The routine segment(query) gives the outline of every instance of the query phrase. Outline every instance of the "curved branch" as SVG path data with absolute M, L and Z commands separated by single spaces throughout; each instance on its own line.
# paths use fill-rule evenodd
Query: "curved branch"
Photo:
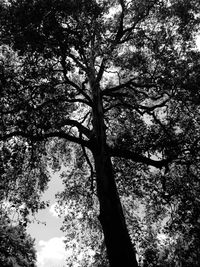
M 169 163 L 170 163 L 172 159 L 171 158 L 160 160 L 154 160 L 146 157 L 142 155 L 128 150 L 122 149 L 113 148 L 109 148 L 109 150 L 110 156 L 114 157 L 118 157 L 126 159 L 129 159 L 133 161 L 138 163 L 142 163 L 148 165 L 161 169 L 163 167 L 167 167 Z
M 77 65 L 77 66 L 83 70 L 83 71 L 87 72 L 87 68 L 78 60 L 78 58 L 71 53 L 67 53 L 67 57 L 71 58 Z
M 80 132 L 90 139 L 92 135 L 92 132 L 87 128 L 77 121 L 75 120 L 69 119 L 65 119 L 67 120 L 63 120 L 62 123 L 56 125 L 59 127 L 68 126 L 73 126 L 78 128 L 79 132 Z
M 13 137 L 22 137 L 36 142 L 43 141 L 47 139 L 55 137 L 68 140 L 68 141 L 79 144 L 88 148 L 91 149 L 89 141 L 84 140 L 82 139 L 68 134 L 63 131 L 55 132 L 40 134 L 33 134 L 28 132 L 18 131 L 14 131 L 9 133 L 0 135 L 0 141 L 5 141 Z
M 145 84 L 139 83 L 134 82 L 135 78 L 131 79 L 129 81 L 111 88 L 106 88 L 102 93 L 102 95 L 111 96 L 115 95 L 112 93 L 116 93 L 118 92 L 122 89 L 128 88 L 129 89 L 135 90 L 136 87 L 137 88 L 149 88 L 147 89 L 154 87 L 156 87 L 156 84 L 154 83 Z M 135 88 L 133 88 L 134 86 Z

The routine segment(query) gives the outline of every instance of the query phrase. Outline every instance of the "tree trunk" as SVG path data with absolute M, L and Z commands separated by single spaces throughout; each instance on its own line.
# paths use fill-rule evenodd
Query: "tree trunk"
M 119 266 L 124 267 L 137 267 L 138 265 L 136 259 L 134 248 L 131 242 L 126 225 L 124 216 L 117 190 L 113 174 L 111 159 L 108 155 L 104 154 L 105 155 L 94 155 L 95 164 L 97 179 L 97 188 L 98 196 L 100 204 L 100 212 L 99 219 L 103 230 L 107 252 L 108 257 L 111 267 L 115 267 Z
M 93 130 L 94 134 L 93 145 L 93 153 L 95 165 L 97 184 L 97 192 L 100 205 L 100 212 L 99 219 L 103 230 L 107 252 L 108 257 L 111 267 L 138 267 L 135 253 L 127 228 L 115 181 L 112 164 L 110 156 L 108 152 L 106 141 L 106 133 L 104 121 L 103 110 L 103 106 L 99 87 L 94 86 L 95 84 L 91 82 L 93 95 Z

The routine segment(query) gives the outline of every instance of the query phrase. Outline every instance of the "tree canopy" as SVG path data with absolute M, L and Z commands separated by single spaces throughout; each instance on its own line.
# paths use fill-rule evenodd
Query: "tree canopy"
M 187 226 L 191 229 L 195 242 L 199 226 L 197 209 L 199 205 L 197 198 L 199 181 L 199 150 L 200 142 L 199 133 L 200 129 L 199 118 L 199 67 L 200 54 L 195 45 L 195 39 L 199 29 L 199 1 L 167 0 L 135 1 L 123 0 L 115 1 L 79 0 L 75 1 L 53 0 L 40 0 L 22 1 L 9 0 L 1 3 L 0 10 L 1 19 L 0 26 L 1 47 L 0 70 L 1 90 L 0 94 L 1 108 L 0 137 L 2 145 L 16 150 L 16 161 L 21 162 L 15 167 L 22 166 L 16 179 L 31 181 L 30 192 L 38 197 L 45 188 L 48 181 L 46 163 L 54 162 L 54 167 L 61 162 L 67 166 L 75 156 L 77 164 L 72 173 L 78 182 L 84 177 L 87 185 L 86 190 L 97 195 L 100 213 L 99 219 L 103 232 L 110 266 L 138 266 L 126 223 L 119 195 L 121 186 L 125 186 L 127 195 L 140 195 L 144 198 L 149 196 L 148 189 L 155 197 L 150 204 L 157 202 L 158 206 L 163 202 L 167 205 L 176 205 L 176 211 L 171 230 L 181 232 L 186 239 Z M 181 220 L 187 224 L 182 230 Z M 126 174 L 126 167 L 131 173 Z M 141 191 L 139 185 L 145 189 Z M 71 143 L 75 144 L 72 150 Z

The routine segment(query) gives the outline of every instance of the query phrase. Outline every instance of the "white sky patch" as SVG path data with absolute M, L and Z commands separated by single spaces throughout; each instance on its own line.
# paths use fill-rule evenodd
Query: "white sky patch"
M 37 252 L 37 267 L 48 267 L 52 266 L 57 267 L 61 267 L 65 265 L 65 262 L 66 258 L 70 256 L 72 252 L 73 251 L 66 251 L 65 249 L 65 245 L 63 241 L 64 239 L 64 237 L 54 237 L 54 238 L 47 240 L 49 241 L 40 240 L 39 243 L 40 250 Z
M 145 114 L 144 113 L 143 118 L 146 124 L 150 126 L 153 125 L 152 118 L 153 117 L 147 114 Z
M 200 49 L 200 35 L 198 35 L 196 39 L 196 45 L 199 51 Z
M 173 243 L 173 238 L 172 238 L 167 235 L 163 233 L 161 233 L 157 235 L 157 237 L 161 246 L 163 245 L 167 245 L 168 244 L 169 246 L 172 241 Z
M 158 236 L 158 238 L 161 242 L 165 241 L 168 237 L 166 234 L 162 233 L 160 234 L 158 234 L 157 238 Z
M 121 10 L 121 9 L 120 5 L 117 5 L 113 7 L 112 5 L 108 10 L 106 14 L 104 14 L 105 19 L 110 19 L 114 17 L 114 14 L 115 16 L 117 12 L 118 14 Z
M 70 214 L 70 213 L 74 213 L 74 209 L 73 205 L 71 208 L 69 205 L 64 206 L 66 207 L 58 206 L 60 205 L 56 202 L 52 204 L 49 209 L 49 213 L 54 217 L 61 218 Z M 83 216 L 82 212 L 77 212 L 76 215 L 78 219 L 81 219 Z
M 55 203 L 51 205 L 49 209 L 49 213 L 54 217 L 59 218 L 61 218 L 69 214 L 74 212 L 74 208 L 72 206 L 71 208 L 67 206 L 63 207 L 59 206 L 59 204 L 55 202 Z M 80 219 L 83 218 L 83 213 L 80 211 L 76 213 L 76 218 Z
M 57 210 L 57 203 L 55 203 L 51 205 L 49 209 L 50 214 L 54 217 L 57 217 L 58 219 L 59 215 L 59 212 Z

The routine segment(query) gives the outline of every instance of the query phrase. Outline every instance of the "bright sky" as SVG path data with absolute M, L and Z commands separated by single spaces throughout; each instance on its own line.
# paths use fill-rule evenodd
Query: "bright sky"
M 196 39 L 196 44 L 199 50 L 200 50 L 200 35 L 198 35 L 198 37 Z
M 36 247 L 37 251 L 37 267 L 61 267 L 65 266 L 65 259 L 67 255 L 63 241 L 64 237 L 64 233 L 60 229 L 62 223 L 62 219 L 58 217 L 56 213 L 54 208 L 55 204 L 55 195 L 58 191 L 62 191 L 63 186 L 60 177 L 59 179 L 59 174 L 54 174 L 56 175 L 52 175 L 52 178 L 49 184 L 49 189 L 45 193 L 43 199 L 46 200 L 50 200 L 50 204 L 49 208 L 41 211 L 36 216 L 37 220 L 42 222 L 46 222 L 46 227 L 44 224 L 35 222 L 31 224 L 28 228 L 28 232 L 35 240 Z

